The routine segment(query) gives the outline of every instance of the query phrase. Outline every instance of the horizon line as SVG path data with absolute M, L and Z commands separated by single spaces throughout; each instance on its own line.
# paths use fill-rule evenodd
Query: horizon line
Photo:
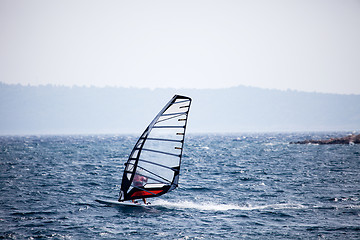
M 75 84 L 71 85 L 47 83 L 48 84 L 35 84 L 27 83 L 29 84 L 17 83 L 7 83 L 0 80 L 0 85 L 14 86 L 27 87 L 39 87 L 70 88 L 68 89 L 77 88 L 95 88 L 104 89 L 108 88 L 121 89 L 131 89 L 148 90 L 152 91 L 159 90 L 167 90 L 165 89 L 174 90 L 196 90 L 200 91 L 205 90 L 224 90 L 244 87 L 245 88 L 250 88 L 263 90 L 268 91 L 291 92 L 301 93 L 316 94 L 342 95 L 351 96 L 360 96 L 360 93 L 356 94 L 357 93 L 339 93 L 329 92 L 309 91 L 287 88 L 288 89 L 268 88 L 241 84 L 235 86 L 215 88 L 211 88 L 207 87 L 203 88 L 186 88 L 164 87 L 156 87 L 152 88 L 146 87 L 126 86 L 108 85 L 103 86 L 89 85 L 79 85 Z

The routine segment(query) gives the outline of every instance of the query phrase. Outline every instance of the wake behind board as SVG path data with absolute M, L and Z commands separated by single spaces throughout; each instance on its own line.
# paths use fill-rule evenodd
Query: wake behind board
M 112 200 L 102 200 L 96 199 L 95 201 L 100 203 L 103 204 L 111 206 L 124 206 L 139 207 L 143 207 L 148 206 L 142 203 L 125 202 L 120 202 Z

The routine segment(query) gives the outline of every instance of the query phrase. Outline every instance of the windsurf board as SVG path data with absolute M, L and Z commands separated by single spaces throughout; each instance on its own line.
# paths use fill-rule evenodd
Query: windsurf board
M 104 200 L 96 199 L 95 201 L 100 203 L 103 204 L 113 206 L 126 206 L 137 207 L 141 207 L 148 206 L 142 203 L 136 202 L 135 203 L 131 202 L 122 202 L 111 200 Z

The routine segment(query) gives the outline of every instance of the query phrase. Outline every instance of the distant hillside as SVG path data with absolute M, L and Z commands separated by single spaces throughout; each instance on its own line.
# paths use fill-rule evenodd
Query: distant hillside
M 310 93 L 290 91 L 267 90 L 243 86 L 225 89 L 209 90 L 181 89 L 183 90 L 167 89 L 107 88 L 85 87 L 59 87 L 50 85 L 37 87 L 33 86 L 9 85 L 0 83 L 0 134 L 57 134 L 112 133 L 140 133 L 169 99 L 175 94 L 187 95 L 193 98 L 193 103 L 189 123 L 189 132 L 223 132 L 266 131 L 347 131 L 360 130 L 360 95 L 345 95 Z

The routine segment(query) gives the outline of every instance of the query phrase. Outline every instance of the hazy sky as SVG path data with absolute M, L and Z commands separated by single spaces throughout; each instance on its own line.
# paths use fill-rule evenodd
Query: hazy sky
M 198 88 L 219 88 L 244 85 L 278 89 L 294 89 L 308 91 L 360 94 L 360 1 L 356 0 L 260 1 L 253 0 L 245 1 L 195 1 L 96 1 L 0 0 L 0 82 L 30 84 L 89 85 L 100 86 Z

